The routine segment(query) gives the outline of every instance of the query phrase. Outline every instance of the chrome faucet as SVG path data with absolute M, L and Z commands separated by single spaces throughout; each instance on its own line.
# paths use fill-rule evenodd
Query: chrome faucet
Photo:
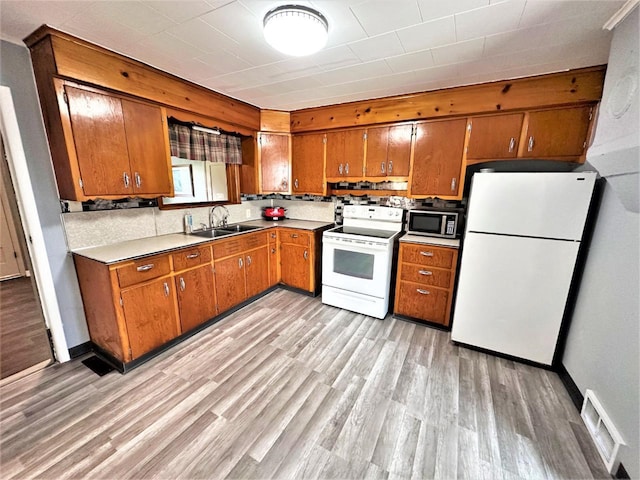
M 217 205 L 212 207 L 210 213 L 210 224 L 211 228 L 223 226 L 227 226 L 228 218 L 230 214 L 227 208 L 223 205 Z M 215 210 L 218 208 L 222 208 L 224 211 L 222 218 L 217 226 L 215 223 Z

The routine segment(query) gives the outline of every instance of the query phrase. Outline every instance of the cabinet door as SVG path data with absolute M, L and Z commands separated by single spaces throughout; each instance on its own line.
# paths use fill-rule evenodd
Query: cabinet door
M 417 127 L 412 176 L 410 187 L 411 196 L 458 196 L 460 189 L 460 181 L 466 124 L 466 119 L 417 123 Z
M 270 243 L 268 247 L 269 251 L 269 286 L 274 286 L 280 282 L 280 278 L 278 274 L 279 264 L 279 249 L 277 243 L 273 242 L 275 243 Z
M 121 294 L 127 331 L 133 360 L 171 340 L 179 335 L 175 309 L 175 302 L 172 282 L 169 276 L 149 283 L 123 290 Z
M 531 112 L 530 111 L 526 137 L 526 144 L 521 149 L 523 157 L 550 157 L 579 156 L 583 154 L 591 116 L 591 106 L 559 109 Z
M 281 256 L 281 281 L 286 285 L 310 292 L 311 278 L 310 280 L 311 270 L 311 255 L 309 247 L 298 245 L 282 243 L 280 252 Z
M 262 193 L 282 192 L 289 192 L 290 158 L 290 137 L 286 135 L 259 133 L 260 162 L 261 180 L 261 189 Z
M 354 129 L 335 132 L 328 132 L 326 135 L 326 178 L 341 179 L 345 177 L 356 178 L 361 178 L 364 173 L 363 169 L 364 163 L 364 129 Z
M 182 272 L 176 275 L 175 279 L 179 308 L 182 332 L 186 332 L 196 327 L 206 321 L 212 318 L 216 315 L 216 304 L 215 299 L 214 276 L 212 266 L 208 264 L 194 269 Z
M 83 191 L 86 196 L 113 195 L 131 196 L 133 192 L 133 184 L 131 175 L 121 100 L 111 96 L 92 92 L 66 85 L 65 90 L 67 99 L 76 153 L 83 185 Z
M 366 177 L 386 177 L 387 173 L 387 160 L 389 131 L 389 127 L 378 127 L 367 129 L 367 148 L 365 174 Z
M 244 255 L 238 255 L 223 260 L 215 261 L 215 286 L 216 296 L 218 303 L 218 311 L 221 313 L 244 301 L 247 297 L 246 292 L 244 262 Z
M 245 255 L 245 265 L 246 283 L 247 297 L 252 297 L 266 290 L 270 286 L 269 281 L 269 258 L 268 247 L 267 246 L 247 252 Z
M 344 176 L 352 178 L 362 178 L 364 175 L 364 155 L 365 129 L 354 129 L 343 132 L 345 136 L 344 151 L 345 166 L 344 169 Z
M 389 127 L 388 138 L 387 161 L 387 176 L 399 177 L 408 177 L 410 169 L 411 141 L 412 139 L 413 125 L 399 125 Z
M 153 194 L 173 196 L 173 189 L 171 175 L 171 162 L 165 138 L 168 134 L 163 123 L 164 119 L 160 108 L 152 105 L 148 105 L 123 99 L 122 104 L 127 143 L 128 153 L 131 168 L 133 188 L 136 194 Z
M 324 166 L 324 157 L 325 141 L 324 134 L 308 134 L 306 135 L 294 135 L 292 139 L 292 189 L 293 193 L 300 194 L 304 193 L 318 195 L 325 195 Z
M 517 156 L 519 139 L 522 127 L 524 114 L 514 114 L 496 115 L 470 118 L 470 135 L 467 153 L 467 159 L 503 159 L 514 158 Z

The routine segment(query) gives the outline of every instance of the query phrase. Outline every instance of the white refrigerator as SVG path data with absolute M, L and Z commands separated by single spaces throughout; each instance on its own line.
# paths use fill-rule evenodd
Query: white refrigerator
M 451 337 L 453 341 L 546 365 L 552 364 L 559 337 L 561 325 L 596 180 L 596 172 L 568 173 L 479 173 L 473 175 Z

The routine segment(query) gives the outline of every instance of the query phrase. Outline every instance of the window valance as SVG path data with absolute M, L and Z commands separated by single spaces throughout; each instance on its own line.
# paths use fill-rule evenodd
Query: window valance
M 237 136 L 224 133 L 217 134 L 196 130 L 189 125 L 170 121 L 168 126 L 169 130 L 170 145 L 171 155 L 181 158 L 196 160 L 234 164 L 242 164 L 241 138 Z

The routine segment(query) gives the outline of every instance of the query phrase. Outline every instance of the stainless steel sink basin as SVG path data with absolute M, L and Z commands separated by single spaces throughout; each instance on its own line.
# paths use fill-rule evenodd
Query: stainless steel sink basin
M 202 230 L 191 232 L 190 236 L 191 235 L 199 236 L 206 238 L 216 238 L 231 235 L 237 232 L 228 230 L 216 229 L 208 229 L 206 230 Z
M 224 227 L 220 227 L 219 230 L 223 230 L 229 232 L 236 233 L 241 232 L 245 232 L 261 228 L 261 227 L 257 226 L 245 225 L 235 224 L 237 225 L 231 225 Z

